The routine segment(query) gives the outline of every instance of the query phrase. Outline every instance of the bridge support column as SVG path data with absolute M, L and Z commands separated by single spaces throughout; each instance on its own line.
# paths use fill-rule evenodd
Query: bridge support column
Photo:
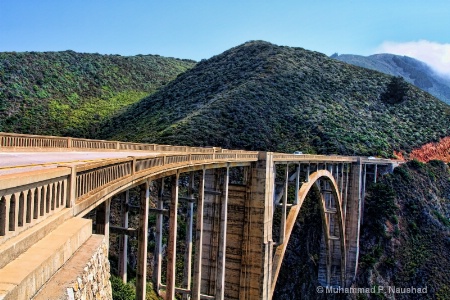
M 161 281 L 162 259 L 162 245 L 163 223 L 163 215 L 160 213 L 158 213 L 156 219 L 156 228 L 154 262 L 153 279 L 153 285 L 159 295 L 160 292 Z M 161 181 L 158 195 L 157 204 L 157 208 L 161 210 L 164 208 L 163 198 L 164 190 L 164 178 L 161 178 Z
M 119 245 L 119 275 L 122 279 L 125 284 L 127 281 L 127 277 L 128 247 L 128 235 L 124 234 L 120 236 Z M 128 209 L 129 197 L 129 190 L 128 190 L 121 194 L 122 206 L 121 210 L 122 214 L 122 228 L 128 228 L 128 213 L 129 207 Z
M 242 252 L 240 290 L 239 299 L 271 299 L 272 271 L 272 255 L 273 251 L 272 230 L 274 176 L 273 169 L 273 154 L 269 152 L 260 152 L 259 157 L 257 162 L 252 163 L 248 189 L 248 198 L 245 204 L 245 213 Z
M 226 259 L 227 236 L 228 202 L 229 171 L 229 166 L 227 166 L 225 174 L 223 180 L 222 191 L 220 223 L 220 232 L 218 256 L 217 285 L 215 299 L 218 300 L 224 300 L 225 279 Z
M 286 164 L 284 183 L 284 187 L 283 200 L 281 209 L 281 213 L 280 234 L 278 244 L 283 244 L 285 240 L 286 228 L 287 209 L 289 181 L 289 164 Z
M 294 203 L 292 204 L 296 205 L 298 204 L 298 200 L 300 185 L 300 181 L 301 165 L 299 162 L 297 165 L 297 171 L 295 181 L 296 185 L 295 192 L 295 196 Z
M 144 300 L 146 296 L 146 287 L 147 265 L 147 254 L 148 232 L 148 225 L 149 191 L 149 182 L 147 181 L 139 187 L 141 188 L 140 196 L 139 220 L 138 237 L 138 247 L 136 288 L 136 299 L 140 300 Z
M 350 286 L 353 282 L 356 276 L 359 253 L 359 239 L 362 210 L 362 200 L 361 196 L 362 180 L 362 166 L 361 161 L 358 157 L 357 163 L 352 163 L 349 176 L 348 187 L 348 192 L 345 210 L 346 211 L 345 218 L 345 228 L 347 264 L 346 265 L 346 286 Z
M 187 213 L 186 220 L 187 218 L 186 231 L 186 235 L 185 244 L 186 246 L 184 256 L 183 287 L 189 290 L 191 289 L 191 280 L 192 270 L 191 266 L 192 262 L 192 243 L 193 229 L 193 225 L 194 217 L 193 219 L 194 209 L 194 205 L 193 201 L 194 197 L 194 174 L 192 171 L 189 176 L 188 198 L 193 199 L 188 202 L 187 207 Z M 183 299 L 186 300 L 190 299 L 190 294 L 183 294 Z
M 204 198 L 205 176 L 206 171 L 207 170 L 203 169 L 199 181 L 199 186 L 197 206 L 196 231 L 196 249 L 194 263 L 194 276 L 193 281 L 192 300 L 200 300 L 202 272 L 203 243 L 203 224 L 204 202 Z
M 96 231 L 95 229 L 96 234 L 101 234 L 105 235 L 105 239 L 108 243 L 107 244 L 109 245 L 109 223 L 110 209 L 111 199 L 107 199 L 101 204 L 96 208 Z
M 172 177 L 172 183 L 171 200 L 170 207 L 169 230 L 169 235 L 167 251 L 167 278 L 166 299 L 175 299 L 175 290 L 176 268 L 176 252 L 177 230 L 178 206 L 178 197 L 179 187 L 178 183 L 179 179 L 179 173 L 177 172 L 175 176 Z

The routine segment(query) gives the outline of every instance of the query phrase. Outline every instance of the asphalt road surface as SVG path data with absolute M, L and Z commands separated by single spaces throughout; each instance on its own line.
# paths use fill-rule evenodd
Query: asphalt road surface
M 39 169 L 50 168 L 63 164 L 81 164 L 96 160 L 112 159 L 117 158 L 125 158 L 129 156 L 150 156 L 160 154 L 155 152 L 146 152 L 142 151 L 128 152 L 77 152 L 0 152 L 0 175 L 23 172 Z

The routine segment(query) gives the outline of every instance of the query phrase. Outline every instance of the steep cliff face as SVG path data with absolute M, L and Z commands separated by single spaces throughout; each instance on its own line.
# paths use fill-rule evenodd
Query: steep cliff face
M 448 270 L 450 266 L 450 175 L 449 166 L 439 161 L 431 161 L 427 165 L 414 160 L 395 169 L 394 173 L 386 176 L 376 185 L 371 187 L 365 201 L 364 220 L 361 230 L 359 270 L 355 286 L 362 287 L 374 287 L 379 286 L 427 288 L 427 294 L 387 294 L 379 295 L 373 294 L 363 295 L 369 299 L 379 299 L 383 297 L 390 299 L 447 299 L 450 292 L 450 274 Z

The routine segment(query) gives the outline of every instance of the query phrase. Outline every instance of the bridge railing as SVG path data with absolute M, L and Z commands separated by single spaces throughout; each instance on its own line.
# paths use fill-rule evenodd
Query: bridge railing
M 140 156 L 132 157 L 110 161 L 106 161 L 95 164 L 89 164 L 81 165 L 76 167 L 76 195 L 77 201 L 82 199 L 104 186 L 123 178 L 140 172 L 158 168 L 168 168 L 180 167 L 195 164 L 238 161 L 242 162 L 247 161 L 256 161 L 258 158 L 258 152 L 241 152 L 237 153 L 229 153 L 225 154 L 219 153 L 198 153 L 180 154 L 166 155 L 160 154 L 153 156 L 144 157 Z
M 60 167 L 56 168 L 40 170 L 39 172 L 32 172 L 12 174 L 2 176 L 0 180 L 0 244 L 4 240 L 16 235 L 22 232 L 67 207 L 69 199 L 70 179 L 71 169 L 66 167 Z
M 354 156 L 349 156 L 327 155 L 319 155 L 303 154 L 297 155 L 299 154 L 290 154 L 278 153 L 274 153 L 273 158 L 274 162 L 281 161 L 285 162 L 290 161 L 313 161 L 317 162 L 321 161 L 346 162 L 355 162 L 358 158 Z
M 49 136 L 28 135 L 11 133 L 6 133 L 0 132 L 0 148 L 69 148 L 69 138 Z
M 205 153 L 222 152 L 222 149 L 218 147 L 211 147 L 207 148 L 200 147 L 178 146 L 138 143 L 89 139 L 65 137 L 49 136 L 34 135 L 11 133 L 0 132 L 0 150 L 6 151 L 4 150 L 19 149 L 24 150 L 28 148 L 48 150 L 69 150 L 73 151 L 82 149 L 91 150 L 120 150 L 124 151 L 131 150 L 135 150 L 161 152 L 198 152 Z M 238 151 L 236 150 L 224 150 L 227 151 Z

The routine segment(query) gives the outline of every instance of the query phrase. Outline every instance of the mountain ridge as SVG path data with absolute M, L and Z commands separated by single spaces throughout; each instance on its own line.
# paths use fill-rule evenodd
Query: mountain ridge
M 350 54 L 332 55 L 331 57 L 337 60 L 345 62 L 354 65 L 370 69 L 394 76 L 402 76 L 407 82 L 411 83 L 435 96 L 450 105 L 450 78 L 448 78 L 435 72 L 430 66 L 423 62 L 407 56 L 403 56 L 385 53 L 384 53 L 367 56 L 355 55 Z
M 392 77 L 370 70 L 354 66 L 329 58 L 324 54 L 303 49 L 275 45 L 261 41 L 250 41 L 199 63 L 193 68 L 179 76 L 159 91 L 130 107 L 127 111 L 104 124 L 100 137 L 142 142 L 151 142 L 259 150 L 292 152 L 299 149 L 309 153 L 371 155 L 390 156 L 393 150 L 408 150 L 426 143 L 450 135 L 450 107 L 426 93 L 407 84 L 408 100 L 393 104 L 385 103 L 382 98 Z

